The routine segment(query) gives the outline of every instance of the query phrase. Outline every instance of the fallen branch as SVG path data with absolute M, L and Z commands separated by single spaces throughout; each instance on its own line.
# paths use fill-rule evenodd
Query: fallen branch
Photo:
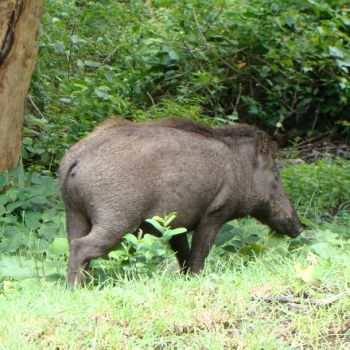
M 290 146 L 298 148 L 303 145 L 308 144 L 312 142 L 317 142 L 315 141 L 326 137 L 327 137 L 333 133 L 333 130 L 330 130 L 314 137 L 307 139 L 306 139 L 302 141 L 296 145 Z
M 329 305 L 343 298 L 343 297 L 350 296 L 350 289 L 326 298 L 313 300 L 312 299 L 292 297 L 283 296 L 281 297 L 254 297 L 251 299 L 256 300 L 262 300 L 268 303 L 276 303 L 299 304 L 304 304 L 314 305 L 317 307 L 321 307 Z

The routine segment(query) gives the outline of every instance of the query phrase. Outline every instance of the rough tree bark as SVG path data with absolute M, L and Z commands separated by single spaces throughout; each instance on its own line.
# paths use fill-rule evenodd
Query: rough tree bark
M 44 0 L 0 0 L 0 172 L 16 166 L 19 160 L 22 143 L 22 131 L 25 99 L 27 94 L 33 70 L 38 49 L 38 35 L 41 16 Z

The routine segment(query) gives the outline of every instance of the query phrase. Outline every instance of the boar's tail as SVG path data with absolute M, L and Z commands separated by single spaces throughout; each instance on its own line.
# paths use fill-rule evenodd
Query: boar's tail
M 70 176 L 73 177 L 76 175 L 76 168 L 79 162 L 78 160 L 74 160 L 73 162 L 68 168 L 66 172 L 65 173 L 63 169 L 60 169 L 60 176 L 59 174 L 60 180 L 60 186 L 62 190 L 65 186 L 66 187 L 68 179 Z
M 72 175 L 70 176 L 74 177 L 76 173 L 74 171 L 74 167 L 75 169 L 78 164 L 78 160 L 75 160 L 68 169 L 66 176 L 67 177 L 68 175 Z

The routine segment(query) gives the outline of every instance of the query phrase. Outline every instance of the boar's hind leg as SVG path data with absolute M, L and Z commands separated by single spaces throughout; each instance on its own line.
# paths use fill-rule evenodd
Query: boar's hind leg
M 192 273 L 197 274 L 204 268 L 204 263 L 205 259 L 209 253 L 211 247 L 214 241 L 218 231 L 222 225 L 218 225 L 218 220 L 210 219 L 206 218 L 202 218 L 201 220 L 195 228 L 192 240 L 191 253 L 189 263 L 189 269 Z
M 188 268 L 188 263 L 190 256 L 190 251 L 186 232 L 181 234 L 178 234 L 172 237 L 169 242 L 172 249 L 175 251 L 177 259 L 180 265 L 182 273 L 183 272 L 187 272 Z
M 68 238 L 70 242 L 74 239 L 79 238 L 85 236 L 90 232 L 91 228 L 91 223 L 89 219 L 83 214 L 80 212 L 74 211 L 76 210 L 67 209 L 66 220 L 67 218 L 67 228 Z
M 82 282 L 83 278 L 82 270 L 88 263 L 92 259 L 103 256 L 120 243 L 123 233 L 127 231 L 116 232 L 114 228 L 106 228 L 98 225 L 94 225 L 89 234 L 83 237 L 77 238 L 70 241 L 70 255 L 68 271 L 68 283 L 71 287 Z
M 71 242 L 75 239 L 88 235 L 91 229 L 91 223 L 89 219 L 85 215 L 80 212 L 73 209 L 67 207 L 66 213 L 67 227 L 68 238 L 70 245 L 70 251 L 71 249 Z M 88 263 L 81 267 L 85 271 L 88 267 Z M 72 250 L 70 253 L 70 261 L 73 257 Z M 68 272 L 69 275 L 69 269 Z

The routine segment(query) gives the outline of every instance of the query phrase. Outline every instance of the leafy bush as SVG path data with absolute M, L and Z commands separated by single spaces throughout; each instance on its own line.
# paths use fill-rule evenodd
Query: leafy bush
M 154 236 L 140 230 L 137 235 L 129 233 L 123 236 L 123 241 L 117 248 L 108 254 L 108 260 L 97 260 L 92 262 L 93 272 L 98 275 L 115 275 L 115 273 L 128 273 L 134 271 L 141 273 L 147 273 L 152 272 L 159 263 L 176 254 L 170 248 L 168 243 L 171 237 L 178 234 L 186 232 L 186 228 L 178 228 L 172 229 L 170 225 L 176 216 L 176 213 L 171 213 L 162 218 L 158 216 L 145 220 L 155 228 L 161 237 Z
M 24 172 L 23 165 L 8 172 L 0 174 L 0 208 L 0 253 L 35 254 L 44 255 L 48 253 L 50 248 L 50 243 L 60 236 L 65 235 L 65 228 L 63 210 L 62 204 L 59 200 L 57 181 L 51 177 L 38 174 Z
M 51 177 L 34 172 L 25 172 L 22 164 L 17 168 L 13 169 L 7 173 L 0 173 L 0 252 L 2 256 L 0 260 L 0 279 L 9 277 L 18 279 L 62 273 L 62 260 L 66 260 L 68 248 L 65 229 L 65 218 L 62 204 L 59 199 L 57 181 Z
M 151 3 L 138 1 L 116 2 L 111 0 L 97 1 L 48 0 L 44 12 L 39 55 L 31 87 L 26 120 L 24 162 L 36 170 L 47 169 L 54 171 L 67 146 L 80 138 L 98 122 L 113 113 L 138 119 L 146 119 L 161 115 L 188 115 L 196 118 L 204 115 L 223 122 L 231 119 L 256 123 L 269 130 L 297 127 L 301 135 L 332 127 L 341 120 L 345 128 L 349 112 L 350 85 L 348 71 L 350 64 L 350 34 L 349 9 L 339 0 L 319 1 L 281 0 L 271 2 L 264 0 L 225 1 L 193 0 L 185 2 L 158 0 Z

